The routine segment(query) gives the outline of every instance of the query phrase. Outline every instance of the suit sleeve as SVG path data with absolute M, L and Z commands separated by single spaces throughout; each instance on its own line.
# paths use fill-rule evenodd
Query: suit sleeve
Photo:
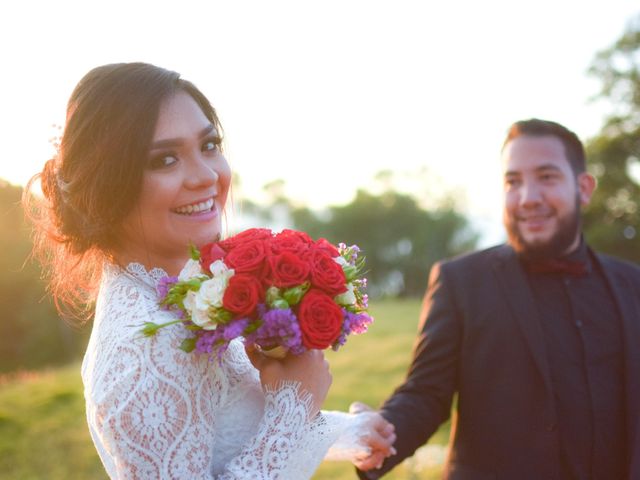
M 413 454 L 417 448 L 424 444 L 444 421 L 449 419 L 453 395 L 457 389 L 458 364 L 461 336 L 461 317 L 456 307 L 451 282 L 448 282 L 442 264 L 436 264 L 432 269 L 421 312 L 419 329 L 413 352 L 413 358 L 405 381 L 384 404 L 380 413 L 395 426 L 397 437 L 395 445 L 397 454 L 387 459 L 381 469 L 370 471 L 366 473 L 359 472 L 360 478 L 373 480 L 379 478 L 403 460 Z

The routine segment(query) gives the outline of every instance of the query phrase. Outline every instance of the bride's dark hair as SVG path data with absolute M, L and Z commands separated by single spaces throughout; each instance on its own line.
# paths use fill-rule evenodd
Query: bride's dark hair
M 76 86 L 68 102 L 66 122 L 57 153 L 27 185 L 23 197 L 25 210 L 34 223 L 34 256 L 40 260 L 52 295 L 60 312 L 77 319 L 86 319 L 91 312 L 104 264 L 118 247 L 118 235 L 123 218 L 134 208 L 141 190 L 142 177 L 162 102 L 178 91 L 185 91 L 193 98 L 218 131 L 222 131 L 215 111 L 206 97 L 191 83 L 180 78 L 178 73 L 145 63 L 121 63 L 100 66 L 87 73 Z M 33 190 L 39 179 L 42 195 Z

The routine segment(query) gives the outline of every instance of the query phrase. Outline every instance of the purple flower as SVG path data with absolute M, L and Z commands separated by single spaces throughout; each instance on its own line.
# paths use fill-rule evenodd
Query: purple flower
M 209 354 L 211 353 L 216 343 L 218 343 L 222 336 L 220 331 L 217 330 L 207 331 L 202 330 L 197 332 L 198 338 L 196 342 L 196 351 L 200 353 L 204 353 Z
M 336 350 L 341 346 L 345 344 L 348 336 L 350 333 L 357 334 L 365 333 L 368 329 L 368 325 L 372 323 L 373 318 L 366 313 L 353 313 L 343 308 L 344 321 L 343 322 L 342 332 L 334 344 L 332 349 Z
M 351 257 L 349 260 L 352 265 L 355 265 L 356 261 L 361 250 L 360 249 L 357 245 L 352 245 L 350 248 Z
M 363 294 L 362 297 L 362 307 L 366 309 L 367 307 L 368 309 L 368 294 Z
M 338 243 L 338 249 L 340 253 L 350 265 L 355 266 L 358 256 L 361 251 L 361 249 L 356 245 L 347 246 L 347 245 L 343 243 Z
M 249 324 L 249 319 L 244 318 L 233 321 L 226 325 L 220 325 L 214 330 L 200 330 L 195 333 L 198 337 L 196 344 L 196 352 L 210 354 L 215 350 L 219 360 L 228 347 L 230 341 L 242 335 Z
M 223 330 L 222 335 L 226 341 L 230 341 L 239 336 L 243 334 L 244 330 L 246 329 L 249 324 L 249 319 L 245 318 L 235 320 L 227 325 L 217 327 Z
M 369 324 L 371 324 L 373 320 L 368 314 L 364 313 L 359 313 L 355 314 L 348 311 L 347 317 L 344 324 L 349 326 L 345 326 L 345 331 L 349 328 L 349 333 L 360 334 L 365 333 L 368 329 Z
M 302 335 L 297 318 L 291 309 L 271 309 L 262 314 L 262 325 L 248 339 L 262 347 L 269 348 L 277 345 L 281 345 L 288 348 L 294 354 L 298 354 L 303 353 L 305 349 L 302 344 Z
M 162 277 L 159 281 L 157 285 L 156 289 L 158 296 L 161 300 L 166 297 L 170 289 L 174 284 L 178 282 L 178 276 L 168 276 L 166 277 Z

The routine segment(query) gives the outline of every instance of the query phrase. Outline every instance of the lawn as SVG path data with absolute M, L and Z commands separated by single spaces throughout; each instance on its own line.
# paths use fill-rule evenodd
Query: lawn
M 0 377 L 0 471 L 3 479 L 14 480 L 82 478 L 90 480 L 106 478 L 89 436 L 84 417 L 84 404 L 78 362 L 62 368 L 35 372 L 26 372 Z M 371 310 L 376 320 L 366 335 L 351 338 L 340 352 L 328 352 L 334 380 L 325 408 L 345 410 L 354 399 L 377 406 L 403 378 L 409 361 L 420 306 L 418 300 L 386 300 L 373 303 Z M 391 479 L 436 479 L 439 475 L 448 434 L 448 425 L 445 425 L 417 455 L 397 468 L 385 478 Z M 349 464 L 325 462 L 313 478 L 319 480 L 342 480 L 357 478 Z

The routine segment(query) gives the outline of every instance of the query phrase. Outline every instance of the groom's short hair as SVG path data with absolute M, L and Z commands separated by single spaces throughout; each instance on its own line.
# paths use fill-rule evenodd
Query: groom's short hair
M 584 148 L 582 143 L 575 133 L 558 123 L 551 121 L 533 118 L 516 122 L 509 128 L 507 136 L 502 146 L 503 150 L 507 143 L 516 138 L 522 135 L 537 136 L 555 136 L 563 143 L 566 157 L 570 164 L 573 171 L 577 175 L 586 171 L 586 165 Z

